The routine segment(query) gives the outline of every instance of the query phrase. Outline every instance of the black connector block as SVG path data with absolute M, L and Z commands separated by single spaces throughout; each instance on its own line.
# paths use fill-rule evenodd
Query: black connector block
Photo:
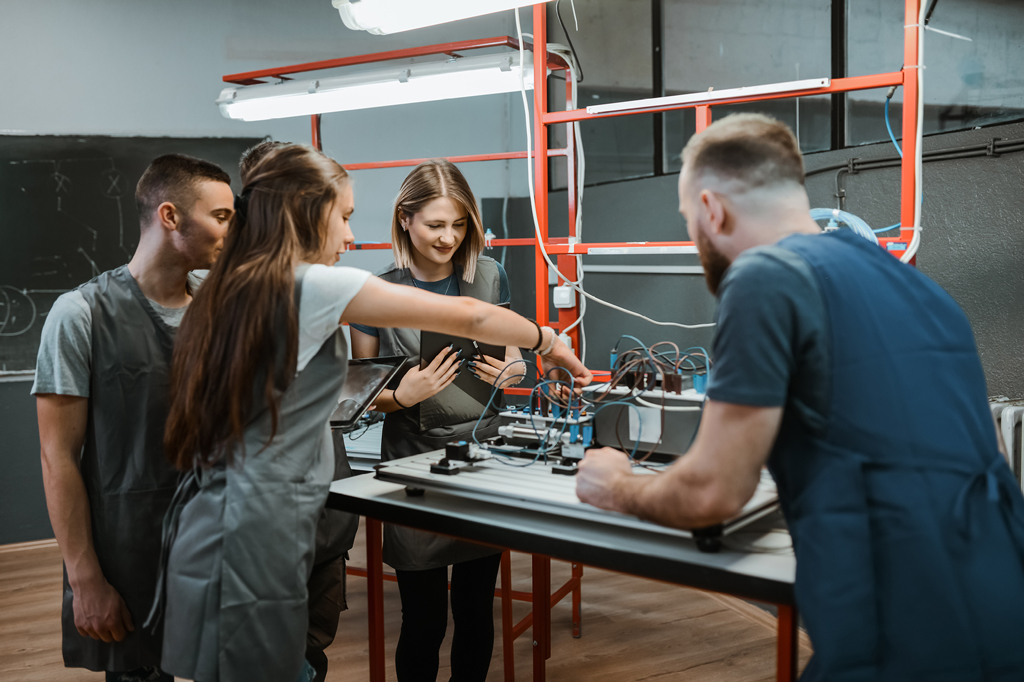
M 466 441 L 454 441 L 446 444 L 445 451 L 445 460 L 468 461 L 469 459 L 469 443 Z
M 442 459 L 437 463 L 430 466 L 430 472 L 434 474 L 449 475 L 455 475 L 459 473 L 460 468 L 456 466 L 446 457 Z
M 560 463 L 552 465 L 551 470 L 553 474 L 557 474 L 571 476 L 575 476 L 579 470 L 575 464 Z

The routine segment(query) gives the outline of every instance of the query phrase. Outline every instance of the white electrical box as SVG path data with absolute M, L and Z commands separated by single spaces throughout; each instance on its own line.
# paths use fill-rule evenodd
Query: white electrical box
M 566 285 L 554 287 L 553 298 L 555 308 L 570 308 L 575 307 L 576 303 L 575 288 Z

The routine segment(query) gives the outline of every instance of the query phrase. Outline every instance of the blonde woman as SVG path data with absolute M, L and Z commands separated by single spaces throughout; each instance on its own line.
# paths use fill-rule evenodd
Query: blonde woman
M 385 525 L 384 560 L 396 570 L 402 603 L 403 623 L 396 653 L 396 672 L 400 682 L 436 681 L 439 663 L 439 649 L 446 632 L 448 611 L 448 566 L 452 566 L 451 601 L 455 626 L 451 655 L 453 682 L 484 682 L 493 649 L 493 594 L 501 554 L 494 549 L 412 529 Z M 482 255 L 484 232 L 476 200 L 464 176 L 456 166 L 444 160 L 431 160 L 416 167 L 405 179 L 395 203 L 392 226 L 392 240 L 395 262 L 377 274 L 383 280 L 447 296 L 471 297 L 492 304 L 510 304 L 508 279 L 500 263 Z M 389 460 L 439 449 L 452 439 L 469 438 L 480 414 L 480 405 L 451 383 L 460 372 L 469 371 L 480 381 L 508 386 L 526 374 L 521 363 L 504 370 L 521 357 L 518 347 L 507 347 L 504 360 L 485 356 L 445 359 L 445 350 L 421 369 L 416 364 L 393 390 L 386 391 L 377 401 L 377 409 L 386 413 L 382 441 L 382 459 Z M 394 355 L 420 356 L 420 330 L 352 326 L 352 348 L 355 358 Z M 481 438 L 496 435 L 498 410 L 492 409 L 481 421 L 476 435 Z

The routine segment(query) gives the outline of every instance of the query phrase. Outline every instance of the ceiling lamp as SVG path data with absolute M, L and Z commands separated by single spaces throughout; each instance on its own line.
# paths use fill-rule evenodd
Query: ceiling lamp
M 537 4 L 544 4 L 536 0 L 332 0 L 333 7 L 337 8 L 345 25 L 352 30 L 364 30 L 377 35 L 389 34 Z
M 216 101 L 224 117 L 247 121 L 255 121 L 469 97 L 481 95 L 517 92 L 520 88 L 520 57 L 517 53 L 456 58 L 448 61 L 400 65 L 347 75 L 307 80 L 285 80 L 280 82 L 225 88 Z M 527 52 L 524 78 L 527 90 L 533 88 L 532 53 Z

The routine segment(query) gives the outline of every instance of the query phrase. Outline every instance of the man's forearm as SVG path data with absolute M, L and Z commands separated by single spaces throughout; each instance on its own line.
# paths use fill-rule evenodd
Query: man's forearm
M 735 514 L 734 506 L 715 485 L 714 481 L 685 470 L 688 463 L 680 461 L 673 466 L 680 469 L 671 475 L 667 472 L 654 475 L 632 475 L 622 477 L 615 488 L 615 500 L 621 511 L 660 524 L 683 529 L 700 528 L 720 523 Z
M 86 490 L 80 471 L 69 456 L 48 457 L 44 452 L 43 459 L 43 477 L 49 517 L 67 569 L 69 581 L 74 589 L 77 584 L 103 577 L 93 543 L 91 525 L 91 514 Z

